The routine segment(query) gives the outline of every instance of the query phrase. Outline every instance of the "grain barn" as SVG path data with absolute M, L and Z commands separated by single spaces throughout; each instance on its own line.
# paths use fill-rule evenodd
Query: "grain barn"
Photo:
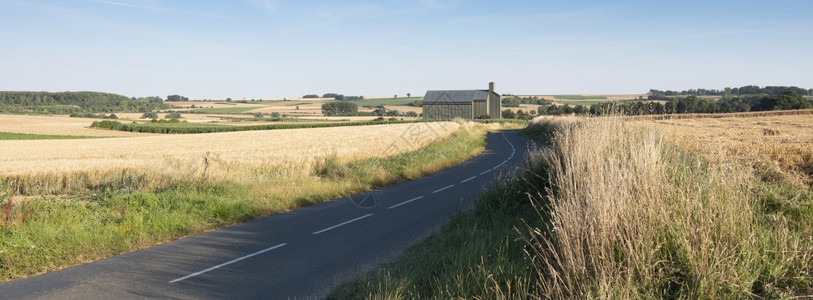
M 429 90 L 425 95 L 423 101 L 423 115 L 424 119 L 452 119 L 456 118 L 471 119 L 486 117 L 493 119 L 497 119 L 501 118 L 501 104 L 500 95 L 494 92 L 494 83 L 490 82 L 488 90 Z

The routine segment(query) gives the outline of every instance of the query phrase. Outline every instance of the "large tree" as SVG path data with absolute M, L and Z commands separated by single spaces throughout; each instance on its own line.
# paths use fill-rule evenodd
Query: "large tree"
M 322 111 L 325 116 L 345 116 L 356 115 L 358 111 L 358 105 L 352 102 L 342 101 L 337 101 L 335 102 L 327 102 L 322 105 Z

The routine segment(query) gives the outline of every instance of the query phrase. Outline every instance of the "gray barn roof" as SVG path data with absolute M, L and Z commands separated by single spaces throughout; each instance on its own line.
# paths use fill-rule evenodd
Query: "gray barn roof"
M 489 90 L 428 90 L 424 97 L 423 103 L 432 105 L 445 104 L 459 105 L 464 104 L 470 104 L 474 101 L 486 101 L 489 93 Z

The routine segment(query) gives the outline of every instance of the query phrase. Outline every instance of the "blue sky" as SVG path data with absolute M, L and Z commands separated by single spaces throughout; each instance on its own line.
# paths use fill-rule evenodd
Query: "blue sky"
M 495 81 L 499 93 L 530 94 L 638 93 L 654 89 L 719 88 L 746 85 L 793 85 L 813 89 L 813 2 L 808 0 L 602 1 L 479 1 L 425 0 L 411 1 L 159 0 L 0 0 L 0 90 L 102 91 L 134 96 L 179 94 L 197 99 L 294 97 L 331 92 L 365 96 L 422 95 L 426 89 L 459 89 L 486 88 L 489 81 Z

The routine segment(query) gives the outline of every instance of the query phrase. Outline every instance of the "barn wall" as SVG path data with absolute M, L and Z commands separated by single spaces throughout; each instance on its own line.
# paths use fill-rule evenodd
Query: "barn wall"
M 472 116 L 473 118 L 477 118 L 482 115 L 489 115 L 488 110 L 488 101 L 480 100 L 478 101 L 473 101 L 472 111 L 473 110 Z
M 501 98 L 498 94 L 494 93 L 490 93 L 489 98 L 489 114 L 491 118 L 496 119 L 500 119 L 501 117 L 501 109 L 502 111 L 501 102 Z
M 452 119 L 457 118 L 472 119 L 472 104 L 452 105 L 446 104 L 430 105 L 424 104 L 423 109 L 424 119 Z

